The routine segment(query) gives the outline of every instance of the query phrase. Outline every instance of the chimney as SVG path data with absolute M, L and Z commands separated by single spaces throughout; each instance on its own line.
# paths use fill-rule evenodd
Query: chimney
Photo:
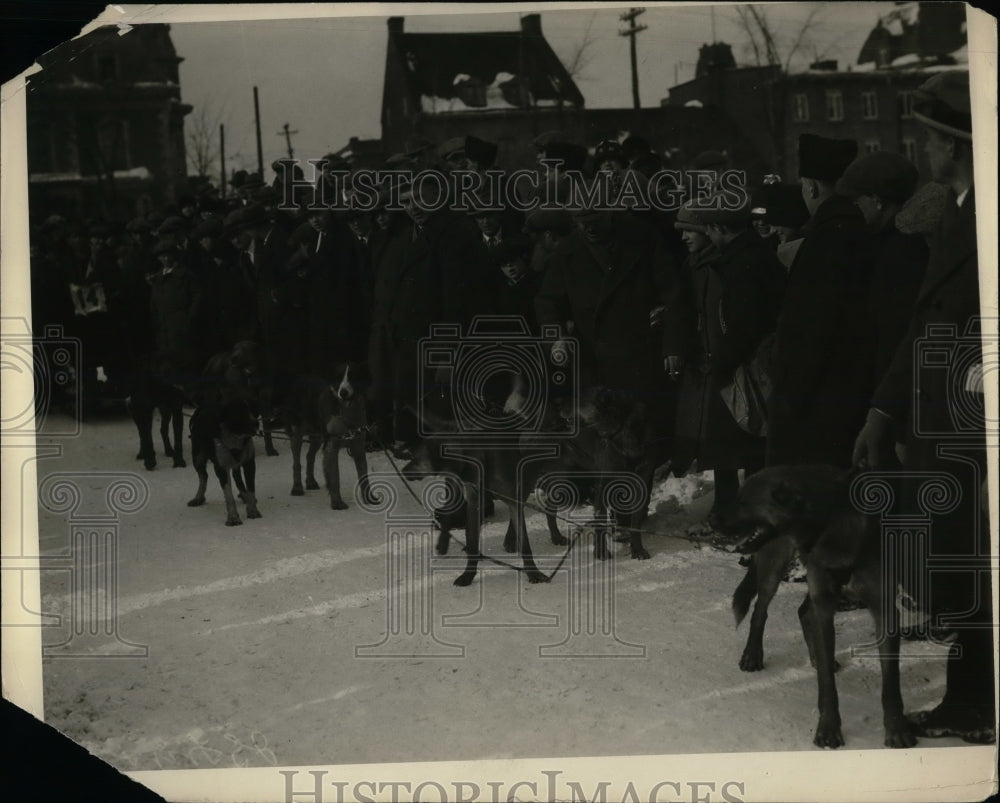
M 542 37 L 541 21 L 540 14 L 536 13 L 525 15 L 520 21 L 522 34 L 532 36 Z
M 390 34 L 402 34 L 404 29 L 404 17 L 395 16 L 387 18 L 387 26 Z

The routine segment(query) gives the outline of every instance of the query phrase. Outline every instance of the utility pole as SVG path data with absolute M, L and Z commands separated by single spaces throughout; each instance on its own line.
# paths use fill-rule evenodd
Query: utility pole
M 226 196 L 226 167 L 225 140 L 224 125 L 220 123 L 220 129 L 219 133 L 220 139 L 220 193 L 223 200 Z
M 296 130 L 290 130 L 290 125 L 286 122 L 283 127 L 283 130 L 276 135 L 281 136 L 285 136 L 288 155 L 289 160 L 294 159 L 294 154 L 291 142 L 291 136 L 300 133 Z
M 711 6 L 711 32 L 712 44 L 715 44 L 717 42 L 716 31 L 715 8 L 714 6 Z
M 634 108 L 639 110 L 640 104 L 637 66 L 636 35 L 642 31 L 648 29 L 647 25 L 636 25 L 635 19 L 646 10 L 642 8 L 632 8 L 627 12 L 621 15 L 620 20 L 629 23 L 630 27 L 618 33 L 622 36 L 630 37 L 630 52 L 632 79 L 632 91 Z
M 258 87 L 254 86 L 253 89 L 255 116 L 255 125 L 258 169 L 258 173 L 263 181 L 264 174 L 262 148 L 260 114 Z

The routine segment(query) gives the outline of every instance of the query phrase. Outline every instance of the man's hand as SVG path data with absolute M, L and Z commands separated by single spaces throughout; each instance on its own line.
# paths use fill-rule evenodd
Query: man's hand
M 569 351 L 568 344 L 564 339 L 559 339 L 554 342 L 551 349 L 551 358 L 554 364 L 560 365 L 567 361 L 569 357 Z
M 671 379 L 678 379 L 683 368 L 684 364 L 684 357 L 677 355 L 671 355 L 664 358 L 664 370 L 667 372 Z
M 505 402 L 503 408 L 505 413 L 512 413 L 519 414 L 524 408 L 527 398 L 523 393 L 516 390 L 510 393 Z
M 872 469 L 877 468 L 885 464 L 885 457 L 891 445 L 890 431 L 891 417 L 877 409 L 871 408 L 868 413 L 865 424 L 857 436 L 853 451 L 852 460 L 853 464 L 862 468 Z
M 652 328 L 662 324 L 662 318 L 665 307 L 663 304 L 649 311 L 649 326 Z

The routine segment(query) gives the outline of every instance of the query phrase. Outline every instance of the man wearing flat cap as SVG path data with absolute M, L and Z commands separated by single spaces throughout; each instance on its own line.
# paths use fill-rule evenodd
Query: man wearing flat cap
M 855 203 L 835 191 L 836 183 L 857 155 L 856 142 L 802 134 L 799 139 L 799 171 L 802 196 L 811 217 L 805 227 L 805 237 L 791 265 L 785 299 L 778 325 L 772 368 L 773 391 L 769 407 L 767 465 L 790 465 L 820 463 L 849 467 L 854 436 L 865 414 L 862 375 L 856 365 L 865 347 L 864 332 L 867 267 L 870 262 L 870 241 L 864 218 Z
M 979 263 L 977 252 L 969 73 L 949 70 L 932 76 L 915 94 L 914 115 L 923 125 L 927 135 L 926 150 L 933 180 L 948 187 L 948 198 L 938 233 L 933 239 L 926 270 L 907 331 L 872 398 L 868 418 L 855 443 L 854 457 L 858 464 L 876 469 L 887 464 L 894 442 L 901 443 L 904 482 L 903 505 L 907 512 L 921 513 L 921 479 L 929 473 L 949 475 L 960 490 L 950 512 L 934 514 L 925 554 L 964 567 L 961 571 L 948 572 L 921 565 L 924 595 L 915 602 L 957 636 L 949 648 L 944 699 L 936 708 L 907 715 L 916 735 L 923 737 L 956 736 L 973 743 L 996 743 L 993 633 L 989 528 L 987 507 L 984 376 L 980 314 Z

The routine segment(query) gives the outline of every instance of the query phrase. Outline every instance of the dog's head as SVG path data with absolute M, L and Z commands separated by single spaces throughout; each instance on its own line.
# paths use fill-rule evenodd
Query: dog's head
M 776 537 L 793 536 L 800 552 L 805 555 L 818 550 L 826 555 L 825 562 L 832 566 L 842 563 L 848 553 L 855 554 L 860 545 L 857 539 L 863 529 L 863 517 L 852 508 L 849 501 L 850 474 L 833 466 L 824 465 L 778 466 L 765 469 L 751 476 L 744 484 L 735 503 L 715 515 L 713 525 L 724 534 L 737 539 L 737 552 L 754 553 Z M 844 553 L 838 557 L 833 552 Z
M 331 393 L 342 403 L 349 403 L 357 397 L 362 396 L 369 383 L 367 364 L 360 362 L 344 362 L 336 364 L 334 379 L 330 384 Z
M 261 362 L 259 345 L 252 341 L 240 341 L 234 345 L 229 357 L 231 365 L 239 378 L 248 383 L 253 383 L 259 380 L 259 369 Z
M 580 423 L 602 439 L 613 441 L 625 456 L 632 457 L 640 457 L 645 446 L 648 417 L 645 403 L 630 394 L 604 387 L 594 387 L 583 392 L 580 397 L 577 412 Z

